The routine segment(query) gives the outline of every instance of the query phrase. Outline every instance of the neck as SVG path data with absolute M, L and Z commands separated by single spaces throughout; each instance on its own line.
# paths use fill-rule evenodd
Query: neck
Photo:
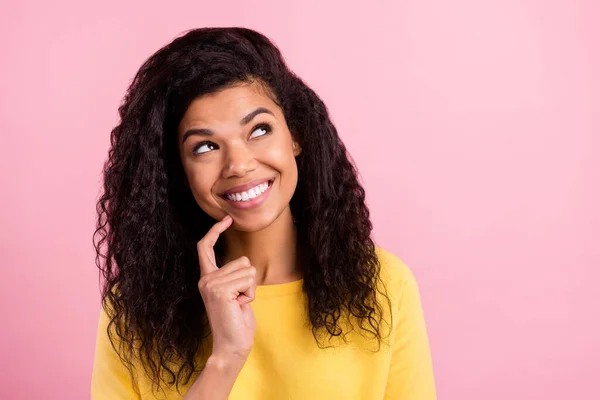
M 301 279 L 302 273 L 297 253 L 297 233 L 289 205 L 280 216 L 269 226 L 259 231 L 253 232 L 246 232 L 230 229 L 224 232 L 225 250 L 224 264 L 242 256 L 247 256 L 253 266 L 257 269 L 256 280 L 258 285 L 268 285 L 285 283 Z

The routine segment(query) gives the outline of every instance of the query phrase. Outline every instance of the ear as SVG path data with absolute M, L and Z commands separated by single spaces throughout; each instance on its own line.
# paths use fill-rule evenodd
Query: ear
M 294 141 L 293 144 L 293 152 L 295 157 L 297 157 L 302 151 L 302 150 L 300 146 L 297 142 Z

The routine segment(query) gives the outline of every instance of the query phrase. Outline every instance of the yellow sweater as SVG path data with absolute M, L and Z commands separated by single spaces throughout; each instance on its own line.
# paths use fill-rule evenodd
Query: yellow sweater
M 305 295 L 302 290 L 302 280 L 277 285 L 257 286 L 255 301 L 250 303 L 255 313 L 257 327 L 253 348 L 231 391 L 230 400 L 287 400 L 350 399 L 363 400 L 380 399 L 431 400 L 436 398 L 432 366 L 427 334 L 417 283 L 408 267 L 398 257 L 378 247 L 377 252 L 381 265 L 381 275 L 392 303 L 393 315 L 393 331 L 390 337 L 391 349 L 384 341 L 377 353 L 377 343 L 372 336 L 361 334 L 358 326 L 347 335 L 348 345 L 340 341 L 331 341 L 336 347 L 323 349 L 318 347 L 309 325 L 305 324 Z M 150 381 L 145 374 L 136 375 L 134 383 L 111 345 L 106 332 L 108 321 L 105 311 L 101 309 L 99 321 L 91 386 L 92 400 L 141 399 L 181 399 L 193 381 L 179 390 L 162 386 L 164 391 L 152 392 Z M 389 322 L 389 307 L 382 297 L 385 320 Z M 387 333 L 387 325 L 382 323 L 382 332 Z M 320 339 L 322 344 L 328 345 L 327 339 Z M 140 388 L 138 394 L 134 387 Z

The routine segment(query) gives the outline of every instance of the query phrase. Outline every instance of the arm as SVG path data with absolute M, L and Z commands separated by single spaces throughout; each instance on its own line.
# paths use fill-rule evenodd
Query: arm
M 395 400 L 401 399 L 406 400 L 436 400 L 436 394 L 432 364 L 427 332 L 417 283 L 411 271 L 403 265 L 403 280 L 397 317 L 395 335 L 392 352 L 392 357 L 384 399 Z
M 208 359 L 205 367 L 200 374 L 185 396 L 183 400 L 227 400 L 235 381 L 241 370 L 246 360 L 240 360 L 211 355 Z
M 111 344 L 107 332 L 109 318 L 104 309 L 102 308 L 100 314 L 98 326 L 92 375 L 91 384 L 91 400 L 130 399 L 140 399 L 139 395 L 135 389 L 129 371 L 121 361 Z
M 112 346 L 107 333 L 109 318 L 105 311 L 102 307 L 99 319 L 92 376 L 91 385 L 91 400 L 113 400 L 118 399 L 137 400 L 141 399 L 128 370 L 122 362 Z M 185 396 L 183 400 L 216 400 L 227 399 L 235 381 L 245 363 L 245 359 L 211 355 L 205 367 Z

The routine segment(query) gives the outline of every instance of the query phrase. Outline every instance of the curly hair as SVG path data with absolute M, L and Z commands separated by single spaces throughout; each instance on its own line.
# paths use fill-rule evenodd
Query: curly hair
M 239 83 L 258 81 L 266 87 L 282 110 L 293 137 L 303 150 L 297 158 L 298 184 L 290 203 L 292 215 L 296 222 L 298 246 L 304 277 L 303 289 L 308 298 L 307 309 L 314 337 L 321 348 L 319 334 L 346 337 L 339 318 L 355 319 L 362 330 L 374 336 L 380 345 L 383 338 L 381 328 L 384 313 L 375 292 L 383 294 L 391 308 L 389 297 L 378 288 L 380 266 L 371 237 L 372 226 L 365 200 L 365 192 L 358 180 L 357 172 L 329 116 L 325 103 L 287 67 L 278 48 L 264 35 L 246 28 L 203 28 L 188 31 L 155 53 L 142 65 L 129 87 L 119 108 L 120 122 L 111 132 L 109 153 L 103 169 L 104 190 L 97 203 L 98 218 L 93 240 L 102 284 L 102 304 L 110 318 L 108 333 L 112 344 L 117 350 L 113 329 L 120 345 L 119 355 L 132 374 L 134 357 L 141 361 L 153 383 L 159 388 L 162 374 L 165 370 L 169 379 L 162 379 L 168 385 L 186 384 L 200 368 L 195 356 L 210 334 L 205 308 L 197 286 L 200 276 L 196 244 L 216 222 L 198 206 L 187 186 L 177 146 L 177 127 L 190 103 L 196 98 Z M 219 241 L 215 247 L 217 260 L 223 259 L 223 247 Z

